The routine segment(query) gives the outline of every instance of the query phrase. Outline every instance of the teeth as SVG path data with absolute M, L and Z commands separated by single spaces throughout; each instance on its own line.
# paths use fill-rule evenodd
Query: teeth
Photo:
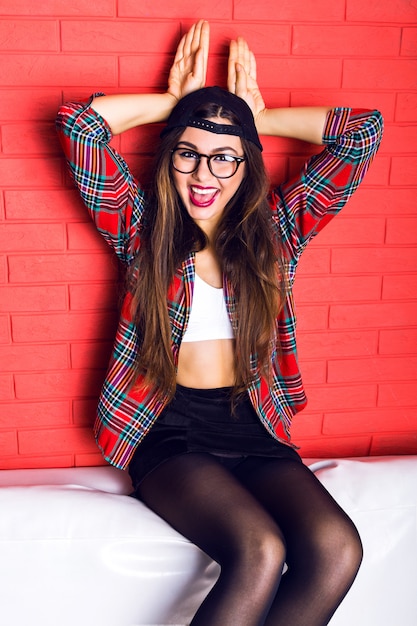
M 214 194 L 216 191 L 216 189 L 203 189 L 199 188 L 191 187 L 192 192 L 195 194 L 203 195 L 207 195 Z

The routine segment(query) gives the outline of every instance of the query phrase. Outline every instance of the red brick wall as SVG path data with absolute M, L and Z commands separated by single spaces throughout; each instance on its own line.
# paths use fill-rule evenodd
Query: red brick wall
M 294 436 L 305 456 L 417 453 L 417 302 L 417 219 L 416 196 L 417 144 L 417 3 L 397 0 L 212 0 L 207 15 L 207 2 L 199 0 L 42 0 L 0 0 L 0 331 L 0 468 L 87 465 L 101 462 L 90 433 L 96 399 L 105 370 L 116 318 L 117 265 L 89 222 L 68 177 L 52 124 L 60 102 L 101 89 L 107 92 L 164 89 L 169 63 L 181 32 L 199 17 L 212 18 L 212 55 L 208 82 L 223 82 L 228 39 L 243 34 L 257 54 L 260 84 L 269 105 L 335 104 L 380 108 L 386 120 L 386 133 L 380 153 L 360 190 L 342 213 L 312 244 L 302 260 L 297 283 L 300 355 L 310 406 L 294 420 Z M 265 157 L 274 181 L 288 174 L 309 154 L 309 148 L 297 142 L 267 139 Z M 148 129 L 128 133 L 120 140 L 120 148 L 135 171 L 143 170 L 156 132 Z M 145 140 L 141 155 L 137 143 Z

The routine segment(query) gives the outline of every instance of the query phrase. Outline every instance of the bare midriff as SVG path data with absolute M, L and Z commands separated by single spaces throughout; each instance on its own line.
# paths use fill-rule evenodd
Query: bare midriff
M 235 339 L 211 339 L 206 340 L 187 342 L 182 343 L 179 352 L 177 375 L 177 383 L 185 387 L 207 389 L 233 386 L 235 382 Z M 215 288 L 221 288 L 223 284 L 223 278 L 219 263 L 210 247 L 196 254 L 196 271 L 203 280 Z
M 233 386 L 235 382 L 235 371 L 234 364 L 235 360 L 234 347 L 234 339 L 216 339 L 183 343 L 180 348 L 179 355 L 177 377 L 177 382 L 181 385 L 186 387 L 207 389 Z

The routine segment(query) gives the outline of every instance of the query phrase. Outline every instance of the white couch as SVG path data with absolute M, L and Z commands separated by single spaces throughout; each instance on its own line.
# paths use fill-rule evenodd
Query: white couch
M 186 625 L 218 575 L 218 566 L 139 502 L 128 496 L 131 482 L 125 473 L 110 467 L 0 471 L 0 621 L 5 626 L 142 626 Z M 353 459 L 339 459 L 308 462 L 312 469 L 358 526 L 364 545 L 364 561 L 353 587 L 331 622 L 331 626 L 417 626 L 417 456 Z

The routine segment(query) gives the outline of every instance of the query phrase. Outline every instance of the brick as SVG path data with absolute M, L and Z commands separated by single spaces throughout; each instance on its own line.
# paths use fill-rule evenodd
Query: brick
M 349 201 L 348 205 L 349 215 L 355 215 L 362 216 L 375 214 L 381 216 L 393 215 L 394 216 L 413 214 L 417 215 L 417 209 L 416 205 L 417 195 L 416 190 L 412 188 L 397 189 L 389 188 L 378 189 L 361 187 L 359 192 L 354 194 Z
M 0 186 L 5 187 L 16 187 L 16 182 L 19 181 L 19 186 L 26 187 L 38 187 L 57 186 L 61 184 L 60 162 L 58 159 L 32 158 L 0 158 Z
M 150 22 L 146 21 L 116 20 L 106 21 L 94 19 L 94 21 L 63 21 L 61 29 L 62 35 L 62 50 L 66 52 L 91 52 L 98 53 L 103 52 L 107 54 L 113 52 L 118 53 L 131 52 L 137 54 L 146 53 L 174 54 L 180 37 L 180 26 L 168 21 Z
M 398 407 L 404 407 L 417 406 L 417 386 L 414 380 L 411 382 L 396 382 L 380 383 L 378 391 L 378 406 L 385 407 L 390 407 L 392 411 L 392 415 L 395 417 L 397 413 Z
M 115 283 L 101 283 L 97 284 L 69 285 L 70 301 L 70 309 L 75 311 L 94 310 L 116 310 L 120 300 L 122 287 Z
M 27 155 L 62 154 L 62 150 L 60 146 L 53 122 L 47 124 L 42 122 L 35 121 L 30 124 L 25 123 L 21 124 L 16 123 L 12 124 L 4 124 L 2 127 L 2 141 L 3 153 L 11 155 Z
M 6 266 L 7 260 L 6 255 L 1 256 L 0 254 L 0 284 L 6 282 L 7 278 Z
M 387 409 L 377 408 L 377 409 L 362 411 L 349 411 L 337 413 L 329 413 L 324 415 L 323 426 L 323 434 L 328 435 L 342 435 L 346 433 L 356 434 L 377 433 L 386 431 L 391 432 L 395 423 L 395 432 L 407 432 L 413 429 L 417 429 L 417 418 L 415 409 L 400 409 L 394 417 L 391 409 Z
M 295 283 L 295 287 L 294 291 L 297 303 L 319 303 L 343 301 L 350 301 L 379 300 L 381 295 L 381 277 L 375 276 L 363 276 L 358 279 L 358 277 L 333 276 L 311 277 L 298 276 Z
M 372 59 L 347 59 L 344 61 L 343 80 L 342 87 L 361 89 L 388 89 L 393 90 L 400 89 L 405 90 L 415 89 L 417 85 L 417 61 L 411 60 L 385 59 L 386 60 Z
M 367 355 L 377 354 L 378 338 L 377 331 L 366 331 L 358 330 L 356 331 L 336 332 L 334 331 L 307 333 L 298 332 L 298 347 L 301 358 L 327 358 L 337 356 L 341 357 Z
M 379 348 L 380 354 L 416 354 L 417 342 L 417 328 L 405 328 L 403 329 L 393 329 L 381 330 L 380 335 Z M 417 378 L 417 369 L 415 373 Z
M 414 300 L 417 292 L 417 274 L 404 274 L 402 275 L 389 275 L 383 277 L 383 283 L 382 298 L 385 300 Z
M 75 343 L 71 345 L 71 364 L 73 369 L 92 368 L 106 370 L 108 364 L 112 348 L 113 341 L 105 342 L 99 342 L 95 341 L 94 343 Z
M 308 411 L 327 411 L 353 409 L 362 409 L 375 407 L 376 403 L 377 388 L 376 384 L 342 385 L 344 384 L 325 384 L 327 385 L 312 386 L 307 389 L 308 401 Z
M 24 219 L 37 221 L 50 220 L 56 221 L 81 220 L 89 221 L 86 209 L 77 190 L 52 190 L 48 189 L 32 190 L 24 190 L 5 190 L 5 209 L 7 220 L 21 220 L 24 215 Z
M 9 320 L 9 316 L 4 315 L 0 315 L 0 343 L 5 343 L 9 341 L 10 340 L 10 336 L 9 329 L 10 324 Z
M 386 244 L 399 244 L 408 245 L 417 243 L 417 217 L 415 218 L 397 218 L 387 219 Z
M 33 402 L 21 403 L 16 401 L 12 403 L 4 403 L 0 405 L 0 428 L 4 428 L 13 424 L 16 428 L 49 426 L 59 424 L 64 425 L 69 423 L 69 403 L 65 401 L 45 402 Z
M 301 414 L 297 415 L 292 424 L 291 429 L 292 438 L 293 442 L 297 442 L 300 438 L 304 438 L 318 436 L 322 433 L 322 421 L 323 417 L 322 414 L 312 414 L 304 410 Z
M 152 88 L 152 90 L 166 89 L 169 71 L 172 63 L 172 58 L 165 55 L 159 55 L 155 54 L 149 55 L 143 54 L 141 55 L 119 56 L 119 79 L 121 88 L 133 88 L 138 86 L 143 87 Z
M 416 379 L 417 365 L 417 357 L 410 357 L 406 356 L 396 357 L 381 357 L 337 360 L 330 360 L 328 363 L 328 382 L 333 383 L 373 381 L 388 381 L 386 380 L 408 381 Z
M 47 55 L 43 54 L 29 55 L 18 54 L 14 55 L 0 55 L 0 83 L 7 86 L 17 86 L 21 84 L 22 76 L 26 76 L 26 86 L 53 86 L 57 85 L 76 86 L 88 86 L 97 84 L 98 79 L 101 85 L 117 85 L 115 57 L 108 55 Z
M 178 16 L 185 18 L 193 18 L 197 20 L 207 14 L 207 3 L 203 0 L 176 0 L 175 3 L 156 3 L 152 0 L 141 0 L 141 3 L 134 0 L 119 0 L 118 5 L 118 15 L 121 17 L 134 17 L 172 19 L 179 20 Z M 232 15 L 233 5 L 232 0 L 213 0 L 210 4 L 210 14 L 216 16 L 216 20 L 223 19 L 231 19 Z
M 241 36 L 245 38 L 255 55 L 272 55 L 274 56 L 290 54 L 290 48 L 292 33 L 290 24 L 274 23 L 257 20 L 243 23 L 234 21 L 217 23 L 216 22 L 210 23 L 210 48 L 211 54 L 225 54 L 231 40 Z M 189 27 L 183 24 L 182 31 Z M 262 90 L 263 95 L 265 96 L 264 90 Z
M 304 384 L 308 387 L 315 384 L 324 384 L 326 381 L 326 362 L 323 360 L 320 361 L 316 360 L 309 360 L 312 356 L 313 358 L 317 355 L 310 355 L 308 352 L 301 350 L 300 355 L 301 368 Z
M 99 372 L 90 371 L 86 370 L 48 372 L 42 373 L 33 372 L 29 374 L 23 373 L 18 373 L 15 375 L 16 397 L 21 401 L 45 400 L 50 401 L 56 399 L 71 399 L 85 397 L 97 397 L 101 388 L 103 380 L 103 375 L 101 371 Z
M 281 58 L 268 57 L 263 59 L 258 68 L 258 80 L 259 84 L 271 87 L 277 87 L 277 77 L 279 77 L 279 86 L 282 88 L 326 88 L 330 89 L 334 87 L 337 88 L 341 86 L 342 74 L 342 65 L 341 60 L 330 58 L 297 58 L 293 57 Z
M 267 156 L 265 159 L 265 164 L 268 175 L 270 178 L 272 185 L 277 184 L 288 178 L 287 169 L 287 159 L 282 157 Z
M 401 55 L 406 56 L 417 56 L 417 28 L 406 28 L 408 27 L 402 29 L 401 51 Z M 416 13 L 416 20 L 417 18 L 417 11 Z
M 291 106 L 346 106 L 354 108 L 367 108 L 371 110 L 377 109 L 382 112 L 385 121 L 392 121 L 394 118 L 394 114 L 396 102 L 396 96 L 395 92 L 389 93 L 362 90 L 359 92 L 353 91 L 332 89 L 330 93 L 327 89 L 318 89 L 304 90 L 295 91 L 291 93 Z
M 57 22 L 49 20 L 24 20 L 6 19 L 2 18 L 0 22 L 0 50 L 13 51 L 57 51 L 59 47 L 59 30 Z
M 0 374 L 0 400 L 10 400 L 14 399 L 14 393 L 13 378 L 11 374 Z
M 417 455 L 417 434 L 414 430 L 405 434 L 397 434 L 395 431 L 388 435 L 374 435 L 372 439 L 371 453 L 376 456 L 399 455 Z
M 324 230 L 319 233 L 320 243 L 326 245 L 357 245 L 380 244 L 384 244 L 385 228 L 385 219 L 383 218 L 346 217 L 343 213 L 338 220 L 336 219 L 329 223 Z
M 75 466 L 85 467 L 86 466 L 92 466 L 94 467 L 98 466 L 107 465 L 107 463 L 100 452 L 95 454 L 75 454 Z
M 309 276 L 320 274 L 327 274 L 330 270 L 330 249 L 319 246 L 319 240 L 317 239 L 310 243 L 310 244 L 304 251 L 298 266 L 296 283 L 295 284 L 297 290 L 297 282 L 300 277 Z
M 417 270 L 417 261 L 415 250 L 410 247 L 405 247 L 392 246 L 388 247 L 340 248 L 333 248 L 331 258 L 331 272 L 336 273 L 352 274 L 357 273 L 361 274 L 366 273 L 395 273 L 412 272 Z
M 106 16 L 110 17 L 114 16 L 114 0 L 90 0 L 86 3 L 85 0 L 73 0 L 69 4 L 67 0 L 42 0 L 42 3 L 31 3 L 26 0 L 13 0 L 13 2 L 2 2 L 1 10 L 3 15 L 22 15 L 26 17 L 29 15 L 39 16 L 43 15 L 56 17 L 63 16 L 74 16 L 78 17 L 85 16 Z
M 396 303 L 381 302 L 373 304 L 353 304 L 331 305 L 330 310 L 329 323 L 329 327 L 333 329 L 342 328 L 390 328 L 394 326 L 406 326 L 415 324 L 417 317 L 417 303 L 404 303 L 400 306 Z
M 19 456 L 0 459 L 0 469 L 3 470 L 28 469 L 38 469 L 53 468 L 72 467 L 74 464 L 72 455 L 42 456 L 27 456 L 17 455 Z
M 142 154 L 153 154 L 155 151 L 155 146 L 159 144 L 160 140 L 159 136 L 163 126 L 162 124 L 153 124 L 148 126 L 141 126 L 134 128 L 119 135 L 120 139 L 120 152 L 124 155 L 129 153 L 132 154 L 137 154 L 138 152 Z
M 328 306 L 320 305 L 313 305 L 311 306 L 302 304 L 297 306 L 298 328 L 300 331 L 317 330 L 327 328 L 328 322 Z
M 56 224 L 21 224 L 0 224 L 0 248 L 6 252 L 30 251 L 61 250 L 64 248 L 64 230 L 62 225 Z
M 309 458 L 313 459 L 362 457 L 368 456 L 371 445 L 371 437 L 339 437 L 335 438 L 322 436 L 316 439 L 312 438 L 306 439 L 302 438 L 296 442 L 300 447 L 299 452 L 303 458 Z
M 12 315 L 12 335 L 15 342 L 29 342 L 35 337 L 38 342 L 81 340 L 108 339 L 114 337 L 115 325 L 117 316 L 112 312 L 93 313 L 47 314 L 41 315 Z
M 118 277 L 117 263 L 111 254 L 98 254 L 77 254 L 59 255 L 55 254 L 45 255 L 33 255 L 10 257 L 9 262 L 10 272 L 9 279 L 11 283 L 18 283 L 29 284 L 45 282 L 49 283 L 56 282 L 61 283 L 65 281 L 114 280 Z
M 417 9 L 414 2 L 405 2 L 402 0 L 391 0 L 388 2 L 382 2 L 379 0 L 369 0 L 365 3 L 361 0 L 347 0 L 346 5 L 346 17 L 348 21 L 387 22 L 399 23 L 408 22 L 415 22 L 417 18 Z
M 400 49 L 401 37 L 401 28 L 397 27 L 377 26 L 333 25 L 316 25 L 310 24 L 294 24 L 293 32 L 292 54 L 311 56 L 318 55 L 329 56 L 329 50 L 333 56 L 356 56 L 360 57 L 369 56 L 383 57 L 388 56 L 397 56 Z
M 80 426 L 88 427 L 92 427 L 96 417 L 97 407 L 97 399 L 86 399 L 84 400 L 78 400 L 74 401 L 73 406 L 73 421 L 75 425 Z
M 39 91 L 31 89 L 4 89 L 1 91 L 0 104 L 0 119 L 4 121 L 39 120 L 49 121 L 54 118 L 61 102 L 61 91 L 52 87 L 51 89 L 43 88 Z
M 241 0 L 235 2 L 234 15 L 234 19 L 239 20 L 252 20 L 256 21 L 260 19 L 267 21 L 274 20 L 296 22 L 300 21 L 300 17 L 305 21 L 310 21 L 314 22 L 344 20 L 345 4 L 344 0 L 316 0 L 311 4 L 305 2 L 305 0 L 282 0 L 279 5 L 279 10 L 277 13 L 277 4 L 275 0 L 263 0 L 261 5 L 250 0 Z
M 0 311 L 20 312 L 55 311 L 65 310 L 67 306 L 66 288 L 63 286 L 43 285 L 45 286 L 10 286 L 0 287 Z
M 415 147 L 417 143 L 417 126 L 404 124 L 395 126 L 386 124 L 384 130 L 384 134 L 383 141 L 381 145 L 381 149 L 382 153 L 388 153 L 392 154 L 399 153 L 405 154 L 409 152 L 411 153 L 415 152 Z
M 66 345 L 54 345 L 42 346 L 35 344 L 21 346 L 15 345 L 10 345 L 0 346 L 0 371 L 7 372 L 27 371 L 36 370 L 50 370 L 65 369 L 68 365 L 68 353 Z
M 411 93 L 397 93 L 397 99 L 395 120 L 399 122 L 406 122 L 410 121 L 415 122 L 417 121 L 417 95 L 416 91 Z
M 409 157 L 401 156 L 396 156 L 392 158 L 392 165 L 390 177 L 390 184 L 403 186 L 406 185 L 417 185 L 417 157 L 407 156 Z
M 70 250 L 108 251 L 108 245 L 102 236 L 100 235 L 92 222 L 88 221 L 87 223 L 72 223 L 67 226 L 68 246 L 69 251 Z
M 15 431 L 10 430 L 8 431 L 0 432 L 0 458 L 17 454 L 18 449 L 17 448 L 17 437 Z
M 97 448 L 93 436 L 91 429 L 77 428 L 62 428 L 31 430 L 20 430 L 18 436 L 19 454 L 26 454 L 43 453 L 48 454 L 65 454 L 79 452 L 96 452 Z

